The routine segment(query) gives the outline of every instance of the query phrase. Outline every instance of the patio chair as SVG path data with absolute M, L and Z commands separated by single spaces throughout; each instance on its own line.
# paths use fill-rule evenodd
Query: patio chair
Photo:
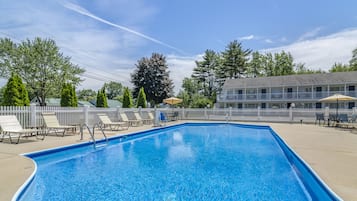
M 150 112 L 147 112 L 143 111 L 141 116 L 139 113 L 134 113 L 134 114 L 136 118 L 137 119 L 141 119 L 142 123 L 148 125 L 153 124 L 154 117 L 153 116 Z
M 119 113 L 119 115 L 120 117 L 123 122 L 128 122 L 130 126 L 139 126 L 141 122 L 140 120 L 134 119 L 129 119 L 127 115 L 125 114 L 127 113 Z
M 5 138 L 9 138 L 11 144 L 13 138 L 18 138 L 16 144 L 18 144 L 20 140 L 21 137 L 29 137 L 36 136 L 36 139 L 40 139 L 37 136 L 42 134 L 43 138 L 40 140 L 44 140 L 45 136 L 43 132 L 43 130 L 37 129 L 23 129 L 16 116 L 15 115 L 12 115 L 8 116 L 0 116 L 0 126 L 2 130 L 2 136 L 1 141 L 5 140 L 3 139 Z
M 78 126 L 68 125 L 61 125 L 58 120 L 56 115 L 54 112 L 51 112 L 47 113 L 42 113 L 42 115 L 44 122 L 45 125 L 44 125 L 48 132 L 46 133 L 48 134 L 52 131 L 54 131 L 56 135 L 61 134 L 62 134 L 62 137 L 64 137 L 66 133 L 66 131 L 76 129 L 77 127 Z
M 112 122 L 110 118 L 106 115 L 108 114 L 97 114 L 100 120 L 100 122 L 99 124 L 104 128 L 108 126 L 112 131 L 115 130 L 127 130 L 129 127 L 129 122 Z
M 323 113 L 316 113 L 316 117 L 315 124 L 316 126 L 317 120 L 320 126 L 320 122 L 323 121 L 323 126 L 325 124 L 325 120 L 324 115 Z
M 342 116 L 343 117 L 339 116 L 339 120 L 341 120 L 335 125 L 339 127 L 353 128 L 357 128 L 357 122 L 356 124 L 357 114 L 353 114 L 350 120 L 348 120 L 348 118 L 347 114 L 341 114 Z
M 164 112 L 160 112 L 160 122 L 164 123 L 163 124 L 163 125 L 167 125 L 166 124 L 169 120 Z M 162 125 L 161 123 L 160 125 Z

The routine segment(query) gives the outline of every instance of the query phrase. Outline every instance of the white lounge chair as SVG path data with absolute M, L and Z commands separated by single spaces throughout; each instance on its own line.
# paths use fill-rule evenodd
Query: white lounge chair
M 58 120 L 56 115 L 54 112 L 50 112 L 48 113 L 42 113 L 42 115 L 45 125 L 46 130 L 47 128 L 48 134 L 50 131 L 54 131 L 56 135 L 59 133 L 63 134 L 62 135 L 63 138 L 67 130 L 72 130 L 77 128 L 77 126 L 69 125 L 61 125 Z
M 151 112 L 147 112 L 146 111 L 142 112 L 143 115 L 142 116 L 138 114 L 134 114 L 137 116 L 138 115 L 140 116 L 143 123 L 148 125 L 153 124 L 154 118 Z
M 36 136 L 37 140 L 38 139 L 38 135 L 42 135 L 42 141 L 45 137 L 43 130 L 37 129 L 23 129 L 16 116 L 14 115 L 10 115 L 8 116 L 0 116 L 0 126 L 2 130 L 2 136 L 1 141 L 5 140 L 3 139 L 5 138 L 9 138 L 11 144 L 12 142 L 12 138 L 18 138 L 16 144 L 18 144 L 20 140 L 21 137 L 27 137 Z
M 129 124 L 128 120 L 126 123 L 125 121 L 121 122 L 112 122 L 110 118 L 105 114 L 100 113 L 102 114 L 97 114 L 100 120 L 100 123 L 103 127 L 104 128 L 108 126 L 112 130 L 125 130 L 129 128 Z
M 136 119 L 129 119 L 125 113 L 119 113 L 120 117 L 123 122 L 129 122 L 130 126 L 139 126 L 141 123 L 141 121 Z

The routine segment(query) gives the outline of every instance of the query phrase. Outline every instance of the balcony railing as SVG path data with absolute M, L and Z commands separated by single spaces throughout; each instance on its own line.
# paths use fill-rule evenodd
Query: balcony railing
M 354 97 L 357 97 L 357 91 L 331 91 L 329 92 L 325 91 L 319 92 L 313 91 L 315 92 L 291 92 L 263 93 L 257 93 L 237 94 L 233 94 L 221 95 L 217 96 L 217 100 L 222 102 L 223 101 L 233 102 L 240 101 L 252 101 L 277 100 L 287 100 L 285 101 L 292 100 L 317 100 L 337 93 Z

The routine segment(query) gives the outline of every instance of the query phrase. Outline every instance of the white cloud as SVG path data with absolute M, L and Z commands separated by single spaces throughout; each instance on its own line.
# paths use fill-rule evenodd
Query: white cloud
M 299 37 L 298 41 L 302 41 L 307 39 L 312 38 L 318 35 L 318 34 L 321 30 L 322 28 L 320 27 L 318 27 L 314 29 L 305 33 Z
M 238 40 L 243 41 L 247 40 L 251 40 L 254 39 L 254 35 L 249 35 L 247 36 L 239 37 Z
M 186 77 L 190 77 L 193 71 L 192 71 L 194 67 L 196 67 L 195 61 L 197 60 L 201 60 L 202 59 L 202 55 L 198 55 L 193 57 L 181 57 L 174 55 L 168 55 L 166 59 L 169 67 L 170 74 L 170 78 L 173 80 L 175 87 L 174 89 L 175 93 L 178 93 L 180 88 L 181 88 L 183 79 Z
M 308 68 L 326 70 L 330 69 L 335 62 L 342 63 L 348 63 L 352 56 L 353 49 L 357 48 L 357 28 L 353 28 L 355 29 L 350 29 L 341 31 L 327 36 L 317 38 L 313 40 L 299 41 L 289 45 L 270 49 L 262 50 L 262 52 L 271 52 L 273 53 L 283 51 L 283 50 L 291 53 L 296 63 L 305 63 Z
M 270 39 L 265 39 L 264 42 L 272 44 L 270 43 L 272 43 L 274 42 Z

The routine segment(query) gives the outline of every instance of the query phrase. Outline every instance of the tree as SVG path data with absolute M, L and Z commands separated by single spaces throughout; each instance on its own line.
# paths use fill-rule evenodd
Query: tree
M 209 99 L 201 95 L 197 94 L 195 94 L 193 98 L 193 100 L 191 106 L 193 108 L 204 108 L 208 106 L 208 104 L 210 108 L 211 107 L 213 106 L 213 102 Z
M 263 75 L 266 76 L 274 76 L 274 70 L 275 64 L 274 59 L 272 53 L 268 53 L 264 55 L 260 55 L 262 56 L 263 68 Z
M 28 106 L 30 102 L 28 97 L 28 93 L 25 86 L 22 81 L 20 77 L 16 74 L 12 73 L 5 87 L 4 92 L 3 102 L 2 104 L 6 106 Z
M 76 93 L 78 94 L 78 99 L 81 100 L 87 101 L 95 99 L 97 95 L 95 91 L 91 89 L 82 89 L 84 90 L 80 90 Z
M 48 39 L 35 38 L 34 40 L 26 40 L 17 45 L 9 39 L 0 39 L 0 76 L 5 77 L 9 77 L 12 72 L 17 73 L 27 85 L 26 85 L 31 98 L 36 97 L 42 107 L 46 104 L 46 97 L 51 96 L 58 96 L 61 90 L 62 84 L 68 82 L 74 85 L 78 84 L 81 81 L 80 76 L 85 70 L 70 62 L 70 57 L 66 57 L 60 52 L 54 40 Z
M 107 108 L 108 106 L 107 99 L 105 91 L 105 90 L 104 86 L 102 89 L 98 90 L 96 103 L 96 107 L 102 107 Z
M 147 107 L 146 102 L 146 96 L 144 90 L 144 88 L 142 87 L 139 92 L 137 99 L 137 108 L 142 107 L 142 108 L 146 108 Z
M 123 99 L 123 103 L 122 107 L 125 108 L 131 108 L 133 105 L 132 97 L 130 92 L 129 88 L 125 87 L 124 90 Z
M 252 53 L 252 58 L 250 62 L 249 63 L 247 71 L 247 77 L 258 77 L 262 76 L 263 66 L 263 64 L 262 55 L 258 52 L 257 51 Z
M 78 100 L 75 91 L 75 87 L 73 86 L 69 83 L 64 83 L 62 87 L 61 94 L 61 99 L 60 103 L 62 107 L 78 107 Z
M 153 53 L 150 59 L 144 57 L 138 61 L 138 64 L 136 64 L 136 68 L 133 74 L 131 74 L 131 81 L 134 85 L 133 94 L 134 97 L 138 97 L 137 96 L 141 87 L 143 87 L 146 94 L 147 100 L 156 104 L 161 103 L 163 99 L 164 99 L 172 95 L 173 86 L 173 82 L 169 77 L 168 64 L 167 66 L 165 57 L 161 54 Z
M 334 64 L 330 70 L 328 71 L 331 72 L 345 72 L 350 71 L 350 66 L 340 63 L 334 63 Z
M 68 107 L 72 106 L 71 87 L 70 89 L 69 86 L 71 86 L 67 83 L 64 83 L 62 87 L 61 94 L 61 98 L 60 103 L 61 107 Z
M 291 54 L 284 51 L 280 52 L 282 53 L 275 53 L 274 57 L 275 59 L 274 75 L 276 76 L 285 75 L 289 75 L 294 74 L 294 67 L 293 58 Z
M 203 57 L 203 61 L 196 61 L 196 66 L 193 70 L 192 78 L 198 83 L 198 92 L 211 99 L 215 96 L 214 95 L 217 89 L 217 85 L 215 82 L 215 73 L 219 66 L 219 57 L 214 51 L 210 50 L 206 50 L 205 53 Z
M 180 90 L 177 96 L 179 98 L 183 100 L 180 104 L 177 104 L 182 107 L 189 108 L 191 103 L 191 99 L 192 101 L 191 97 L 187 91 L 184 91 Z
M 352 57 L 350 61 L 349 60 L 350 70 L 353 71 L 357 71 L 357 48 L 355 49 L 354 49 L 352 53 Z
M 123 95 L 123 85 L 121 83 L 110 81 L 112 82 L 106 83 L 105 82 L 104 86 L 106 90 L 106 94 L 108 99 L 119 99 L 117 98 Z
M 222 76 L 222 74 L 225 76 L 220 78 L 228 78 L 232 79 L 237 78 L 241 78 L 245 77 L 247 68 L 248 68 L 249 54 L 250 56 L 251 50 L 249 49 L 243 49 L 242 44 L 237 42 L 236 40 L 234 41 L 229 43 L 224 52 L 222 52 L 222 65 L 220 71 L 222 72 L 218 73 Z

